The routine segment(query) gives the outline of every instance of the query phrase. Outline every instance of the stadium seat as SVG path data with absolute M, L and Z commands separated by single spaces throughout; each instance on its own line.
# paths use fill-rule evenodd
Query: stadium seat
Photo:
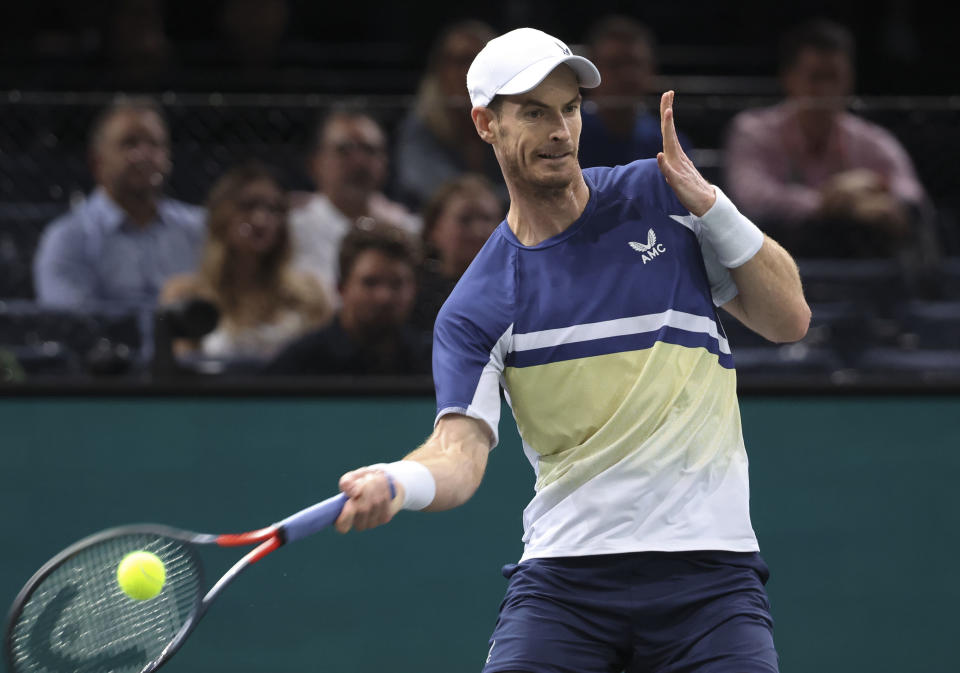
M 960 373 L 960 350 L 909 350 L 890 348 L 872 348 L 863 352 L 857 364 L 858 369 L 867 374 L 912 374 L 923 381 L 956 381 Z
M 944 260 L 941 264 L 939 270 L 939 275 L 942 294 L 944 298 L 956 300 L 960 301 L 960 257 L 952 257 Z
M 807 300 L 813 302 L 853 301 L 865 305 L 885 305 L 908 296 L 909 290 L 899 262 L 891 259 L 798 259 L 798 264 Z
M 847 366 L 863 349 L 866 344 L 883 342 L 875 328 L 878 321 L 871 306 L 851 301 L 810 303 L 812 315 L 809 329 L 805 338 L 791 349 L 791 344 L 774 344 L 750 330 L 732 317 L 723 320 L 723 326 L 732 350 L 738 369 L 748 369 L 755 366 L 772 367 L 782 366 L 789 369 L 818 369 L 832 370 Z
M 734 350 L 733 354 L 737 372 L 748 376 L 759 374 L 777 375 L 782 374 L 828 374 L 845 368 L 844 360 L 831 348 L 823 346 L 809 346 L 801 342 L 792 344 L 774 345 L 767 347 L 748 347 Z
M 88 311 L 52 310 L 27 301 L 0 301 L 0 347 L 12 352 L 28 375 L 56 373 L 84 373 L 98 375 L 120 374 L 136 369 L 144 339 L 141 333 L 142 316 L 137 310 L 103 308 L 93 312 Z
M 46 224 L 65 209 L 64 205 L 52 203 L 44 204 L 0 204 L 0 299 L 31 299 L 34 295 L 32 272 L 32 262 L 39 239 Z
M 930 301 L 912 300 L 897 306 L 895 311 L 901 328 L 900 340 L 902 346 L 914 349 L 928 350 L 935 349 L 960 350 L 960 301 Z

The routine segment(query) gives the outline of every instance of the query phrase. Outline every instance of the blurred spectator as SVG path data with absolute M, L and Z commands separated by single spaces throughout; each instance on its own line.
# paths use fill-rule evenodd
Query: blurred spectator
M 319 282 L 309 274 L 291 267 L 286 195 L 275 178 L 264 166 L 252 163 L 230 170 L 214 184 L 207 202 L 208 234 L 199 271 L 173 277 L 164 288 L 161 301 L 166 304 L 198 297 L 212 302 L 220 311 L 220 321 L 216 329 L 198 342 L 177 343 L 179 353 L 198 351 L 207 356 L 254 360 L 272 357 L 287 342 L 327 322 L 332 314 L 330 304 Z
M 471 106 L 466 89 L 466 75 L 473 58 L 495 34 L 491 27 L 479 21 L 469 20 L 451 25 L 441 33 L 431 48 L 425 73 L 420 82 L 415 104 L 399 126 L 396 148 L 396 182 L 399 197 L 414 208 L 420 208 L 430 197 L 437 186 L 465 172 L 484 174 L 497 185 L 502 197 L 506 199 L 506 191 L 498 164 L 490 148 L 478 137 L 470 115 Z
M 505 217 L 505 208 L 493 186 L 485 177 L 475 174 L 465 174 L 446 183 L 439 188 L 424 210 L 423 240 L 426 254 L 419 276 L 417 298 L 412 321 L 417 326 L 431 331 L 438 311 L 457 282 L 491 234 Z
M 663 147 L 658 108 L 648 109 L 645 99 L 658 93 L 655 88 L 656 63 L 654 35 L 646 26 L 628 16 L 610 14 L 598 20 L 588 32 L 586 44 L 591 59 L 601 73 L 601 84 L 590 91 L 582 107 L 582 125 L 579 158 L 582 167 L 623 165 L 639 159 L 656 157 Z M 678 137 L 683 148 L 689 153 L 692 148 L 686 135 L 678 131 Z
M 394 227 L 367 222 L 353 229 L 344 239 L 340 252 L 340 290 L 342 307 L 330 325 L 304 337 L 284 349 L 264 372 L 273 375 L 404 375 L 429 374 L 431 367 L 431 352 L 429 335 L 410 326 L 409 321 L 416 293 L 415 271 L 418 263 L 418 254 L 410 235 Z
M 104 51 L 111 68 L 126 81 L 143 80 L 154 80 L 165 72 L 173 61 L 173 48 L 166 34 L 162 0 L 114 0 L 106 17 Z
M 819 20 L 799 25 L 783 38 L 781 57 L 781 80 L 787 99 L 774 107 L 742 112 L 732 121 L 725 151 L 726 181 L 732 197 L 747 215 L 757 220 L 793 253 L 802 256 L 853 257 L 889 256 L 905 249 L 929 245 L 929 236 L 921 218 L 926 197 L 907 153 L 890 132 L 845 110 L 854 85 L 854 42 L 848 30 L 835 23 Z
M 232 61 L 253 67 L 270 65 L 278 56 L 287 27 L 290 9 L 287 0 L 222 0 L 218 20 L 218 27 L 224 40 L 228 53 L 223 55 Z
M 309 170 L 318 190 L 296 205 L 291 214 L 295 265 L 314 274 L 324 285 L 331 297 L 335 297 L 338 273 L 337 256 L 341 241 L 353 224 L 361 218 L 371 218 L 383 224 L 395 226 L 412 233 L 418 233 L 421 227 L 420 218 L 410 212 L 403 206 L 390 200 L 380 191 L 386 181 L 388 164 L 386 137 L 380 125 L 364 111 L 339 107 L 318 123 L 315 146 L 309 164 Z
M 103 111 L 93 124 L 90 142 L 90 164 L 97 187 L 86 200 L 50 224 L 43 234 L 34 262 L 35 287 L 40 302 L 61 307 L 78 307 L 91 302 L 113 302 L 134 305 L 154 305 L 164 283 L 172 275 L 194 269 L 203 236 L 203 209 L 162 196 L 163 188 L 171 170 L 168 131 L 158 106 L 146 99 L 129 99 L 115 104 Z

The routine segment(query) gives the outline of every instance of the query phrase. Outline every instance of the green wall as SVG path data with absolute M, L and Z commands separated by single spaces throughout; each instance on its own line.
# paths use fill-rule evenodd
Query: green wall
M 956 607 L 960 589 L 952 564 L 960 557 L 960 398 L 846 398 L 746 398 L 741 404 L 751 469 L 753 520 L 772 575 L 769 586 L 783 671 L 953 672 L 958 667 L 953 641 L 960 625 Z M 423 440 L 433 421 L 433 404 L 429 399 L 158 399 L 7 399 L 0 400 L 0 541 L 0 601 L 7 605 L 34 570 L 68 543 L 99 529 L 123 523 L 150 521 L 207 532 L 232 532 L 263 526 L 334 492 L 339 474 L 355 466 L 398 457 Z M 521 510 L 532 492 L 532 477 L 508 412 L 485 481 L 476 497 L 459 510 L 438 514 L 403 513 L 386 528 L 344 536 L 329 531 L 282 550 L 251 569 L 222 595 L 198 630 L 165 671 L 289 671 L 461 673 L 479 672 L 505 584 L 498 568 L 520 556 Z M 233 562 L 236 552 L 215 550 L 206 558 L 215 576 Z

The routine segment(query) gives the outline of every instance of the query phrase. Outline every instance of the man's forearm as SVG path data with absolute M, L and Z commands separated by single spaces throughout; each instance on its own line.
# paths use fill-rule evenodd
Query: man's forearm
M 739 292 L 738 296 L 723 307 L 743 323 L 769 340 L 779 343 L 797 341 L 806 334 L 810 318 L 810 310 L 804 298 L 798 269 L 792 257 L 774 240 L 766 236 L 760 249 L 748 262 L 730 270 Z
M 435 510 L 450 509 L 466 502 L 476 490 L 482 479 L 492 438 L 490 431 L 483 422 L 462 415 L 453 414 L 443 417 L 428 440 L 420 447 L 395 463 L 371 465 L 344 474 L 339 481 L 341 489 L 349 498 L 336 522 L 336 528 L 343 534 L 354 528 L 362 530 L 385 524 L 393 518 L 401 508 Z M 390 490 L 388 476 L 393 480 L 395 492 Z
M 433 501 L 425 510 L 436 511 L 454 508 L 466 502 L 478 488 L 484 473 L 491 444 L 489 432 L 482 422 L 468 417 L 451 415 L 441 419 L 432 435 L 425 443 L 405 457 L 404 460 L 414 460 L 427 467 L 432 474 L 436 483 L 436 491 Z

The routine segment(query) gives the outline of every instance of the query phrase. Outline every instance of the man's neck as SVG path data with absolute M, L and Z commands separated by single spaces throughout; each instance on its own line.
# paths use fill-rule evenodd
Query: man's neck
M 341 310 L 337 317 L 341 329 L 347 334 L 351 341 L 364 347 L 375 347 L 384 342 L 393 342 L 402 329 L 397 327 L 372 328 L 359 323 L 349 310 Z
M 796 121 L 805 149 L 808 154 L 816 156 L 824 154 L 827 150 L 833 137 L 838 120 L 837 116 L 807 115 L 801 111 L 796 114 Z
M 229 282 L 236 288 L 250 289 L 259 287 L 260 258 L 255 254 L 234 252 L 231 260 L 229 272 Z
M 536 189 L 523 191 L 508 182 L 511 203 L 507 218 L 508 224 L 520 243 L 526 246 L 534 246 L 564 231 L 581 216 L 589 200 L 589 190 L 583 178 L 582 173 L 578 173 L 576 180 L 566 187 L 554 189 Z
M 354 222 L 357 218 L 369 216 L 369 206 L 370 194 L 364 194 L 326 193 L 327 197 L 338 211 L 350 220 Z
M 116 193 L 104 186 L 105 191 L 109 197 L 126 215 L 129 220 L 138 227 L 146 227 L 157 217 L 157 195 L 152 193 L 148 194 L 140 194 Z

